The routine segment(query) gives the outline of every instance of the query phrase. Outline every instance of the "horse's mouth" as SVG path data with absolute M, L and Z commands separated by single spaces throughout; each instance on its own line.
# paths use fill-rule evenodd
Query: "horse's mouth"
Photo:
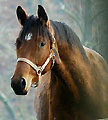
M 20 90 L 19 87 L 12 87 L 14 92 L 15 92 L 16 95 L 27 95 L 28 91 L 24 90 L 26 89 Z M 12 86 L 12 85 L 11 84 L 11 86 Z

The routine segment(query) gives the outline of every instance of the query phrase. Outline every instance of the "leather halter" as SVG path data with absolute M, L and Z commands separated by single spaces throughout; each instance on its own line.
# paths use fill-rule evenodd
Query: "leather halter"
M 52 58 L 52 68 L 54 66 L 55 60 L 55 55 L 53 49 L 53 48 L 55 45 L 55 38 L 52 34 L 51 38 L 52 36 L 52 49 L 50 49 L 50 55 L 49 56 L 42 66 L 38 66 L 29 60 L 30 59 L 24 58 L 19 58 L 18 57 L 17 62 L 24 62 L 30 65 L 36 72 L 39 77 L 41 76 L 41 74 L 44 70 Z

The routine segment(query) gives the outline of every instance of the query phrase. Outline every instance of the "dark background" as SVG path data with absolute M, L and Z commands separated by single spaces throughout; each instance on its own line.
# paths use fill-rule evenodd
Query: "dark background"
M 58 21 L 64 22 L 70 26 L 76 33 L 79 37 L 83 45 L 84 45 L 95 50 L 103 56 L 107 62 L 108 64 L 108 0 L 22 0 L 24 1 L 18 0 L 0 0 L 0 120 L 35 120 L 35 115 L 33 105 L 33 100 L 35 96 L 35 93 L 36 89 L 31 88 L 31 89 L 30 93 L 26 96 L 16 96 L 10 86 L 11 81 L 10 79 L 14 71 L 15 66 L 16 62 L 16 57 L 15 46 L 14 44 L 17 36 L 20 30 L 20 26 L 17 20 L 15 11 L 17 6 L 20 5 L 29 13 L 27 14 L 36 14 L 37 6 L 39 4 L 43 5 L 45 8 L 47 12 L 50 19 Z

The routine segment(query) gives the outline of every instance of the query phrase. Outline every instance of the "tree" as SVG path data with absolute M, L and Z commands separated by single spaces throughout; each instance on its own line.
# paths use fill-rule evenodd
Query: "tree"
M 108 52 L 107 54 L 108 48 L 108 1 L 106 0 L 93 0 L 95 3 L 95 9 L 94 11 L 95 15 L 93 19 L 94 20 L 94 24 L 96 31 L 97 36 L 93 37 L 96 39 L 98 38 L 97 42 L 98 48 L 99 49 L 96 49 L 105 59 L 107 62 L 108 64 Z

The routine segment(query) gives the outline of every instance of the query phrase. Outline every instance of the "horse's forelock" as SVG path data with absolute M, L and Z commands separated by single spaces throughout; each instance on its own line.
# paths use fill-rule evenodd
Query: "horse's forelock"
M 44 38 L 46 35 L 46 33 L 49 37 L 49 31 L 46 26 L 42 26 L 41 22 L 36 16 L 32 15 L 33 16 L 30 16 L 25 24 L 22 29 L 20 33 L 20 35 L 21 39 L 25 39 L 23 38 L 25 37 L 27 33 L 34 32 L 32 33 L 36 36 L 34 37 L 40 36 Z

